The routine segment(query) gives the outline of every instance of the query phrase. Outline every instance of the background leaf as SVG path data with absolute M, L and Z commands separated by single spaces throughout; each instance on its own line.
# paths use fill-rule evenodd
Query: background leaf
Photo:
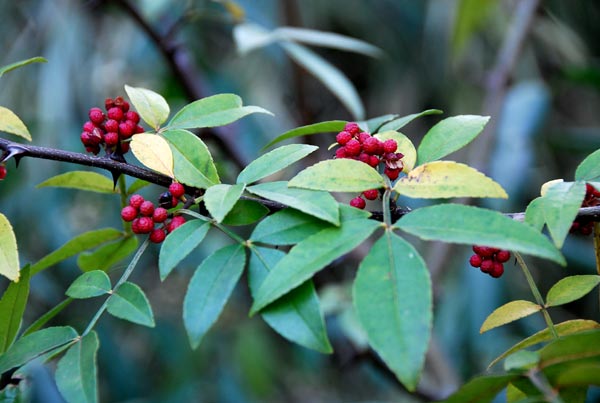
M 272 113 L 262 108 L 255 106 L 242 106 L 242 100 L 238 95 L 232 94 L 218 94 L 197 100 L 185 106 L 173 116 L 168 125 L 169 129 L 186 129 L 210 127 L 223 126 L 231 123 L 245 116 L 255 113 L 264 113 L 272 115 Z
M 223 224 L 233 226 L 239 226 L 252 224 L 260 220 L 270 212 L 268 208 L 267 208 L 257 201 L 241 199 L 240 198 L 222 221 Z
M 544 211 L 544 201 L 543 197 L 537 197 L 529 203 L 526 209 L 524 222 L 531 226 L 537 230 L 541 232 L 545 224 Z
M 19 272 L 20 266 L 16 238 L 11 225 L 7 218 L 0 212 L 0 274 L 15 282 L 19 281 L 20 271 Z
M 383 141 L 390 139 L 394 139 L 397 143 L 398 147 L 397 152 L 401 153 L 405 156 L 402 159 L 404 167 L 402 172 L 408 172 L 414 168 L 416 161 L 417 157 L 416 150 L 411 140 L 403 134 L 392 130 L 383 131 L 375 135 L 375 137 Z
M 148 168 L 173 178 L 175 177 L 173 170 L 174 169 L 173 154 L 169 145 L 165 139 L 158 135 L 147 133 L 139 133 L 132 137 L 130 144 L 132 152 L 141 163 Z
M 548 307 L 562 305 L 576 300 L 581 298 L 593 290 L 600 282 L 600 276 L 596 275 L 577 275 L 563 278 L 559 281 L 548 291 L 546 299 L 546 304 Z
M 99 341 L 96 332 L 93 331 L 83 337 L 80 341 L 72 345 L 58 363 L 55 376 L 57 385 L 60 392 L 67 402 L 72 403 L 94 403 L 98 401 L 97 367 L 96 360 L 97 351 L 99 347 Z
M 26 139 L 26 140 L 31 141 L 32 139 L 30 134 L 26 126 L 16 114 L 9 109 L 5 107 L 0 106 L 0 131 L 16 135 Z
M 143 121 L 156 130 L 167 120 L 170 110 L 169 106 L 165 99 L 159 94 L 147 89 L 125 85 L 125 90 L 129 98 Z
M 575 173 L 575 180 L 580 181 L 592 181 L 600 179 L 600 149 L 595 151 L 586 157 L 577 167 Z
M 335 120 L 331 121 L 326 121 L 295 128 L 284 133 L 272 140 L 263 148 L 267 148 L 279 142 L 292 138 L 303 136 L 325 133 L 335 132 L 339 132 L 343 130 L 347 122 L 340 120 Z
M 395 184 L 393 190 L 404 196 L 415 198 L 442 198 L 465 197 L 485 197 L 508 198 L 507 194 L 499 184 L 475 169 L 464 164 L 451 161 L 433 161 L 419 166 L 409 172 L 406 176 L 399 179 Z
M 101 270 L 106 271 L 114 265 L 134 252 L 138 245 L 138 239 L 134 236 L 127 236 L 115 242 L 108 243 L 91 252 L 84 252 L 80 254 L 77 260 L 77 264 L 81 270 L 85 272 L 95 270 Z
M 295 209 L 287 208 L 271 215 L 262 220 L 255 228 L 250 237 L 251 242 L 261 242 L 276 245 L 291 245 L 297 243 L 318 232 L 332 225 Z
M 503 305 L 492 312 L 485 320 L 480 329 L 480 333 L 483 333 L 494 328 L 531 315 L 542 310 L 541 306 L 532 302 L 523 300 L 515 300 Z
M 210 152 L 204 142 L 192 133 L 186 130 L 167 130 L 161 133 L 170 144 L 174 160 L 174 168 L 175 178 L 180 182 L 192 186 L 200 188 L 207 188 L 220 182 L 219 177 Z
M 107 307 L 107 311 L 112 315 L 121 319 L 127 320 L 131 322 L 150 327 L 154 327 L 155 325 L 152 309 L 148 300 L 141 288 L 136 284 L 129 282 L 124 282 L 113 293 L 108 300 Z
M 360 161 L 345 158 L 343 159 L 335 159 L 322 161 L 305 169 L 300 172 L 288 182 L 290 187 L 296 187 L 333 192 L 361 192 L 365 190 L 382 188 L 385 184 L 383 178 L 374 168 Z
M 305 157 L 319 148 L 317 146 L 298 144 L 293 144 L 282 146 L 261 156 L 249 164 L 242 170 L 238 176 L 236 183 L 244 183 L 249 184 L 257 181 L 275 173 L 283 169 Z
M 196 270 L 190 281 L 183 303 L 183 318 L 192 348 L 197 348 L 202 338 L 217 319 L 223 309 L 243 271 L 246 259 L 244 247 L 240 244 L 223 247 L 205 259 Z
M 473 115 L 461 115 L 447 118 L 441 121 L 431 128 L 424 137 L 418 147 L 417 151 L 418 161 L 417 165 L 436 160 L 444 157 L 451 153 L 460 149 L 473 140 L 476 136 L 480 134 L 489 120 L 489 117 Z
M 564 258 L 549 240 L 529 225 L 514 220 L 497 212 L 476 207 L 453 204 L 446 204 L 416 209 L 402 217 L 396 224 L 402 230 L 427 240 L 437 240 L 452 243 L 486 245 L 508 250 L 516 251 L 552 260 L 562 265 L 566 264 Z M 480 223 L 485 223 L 484 227 Z
M 551 236 L 557 248 L 561 248 L 570 230 L 572 224 L 577 215 L 586 192 L 586 187 L 584 182 L 560 182 L 554 184 L 548 188 L 543 197 L 543 213 L 545 221 Z
M 272 328 L 288 340 L 308 348 L 324 353 L 332 353 L 332 348 L 328 339 L 324 321 L 317 294 L 311 281 L 307 281 L 274 303 L 262 310 L 261 316 Z M 253 247 L 248 267 L 248 280 L 251 293 L 253 297 L 268 274 L 285 255 L 283 251 L 267 248 Z
M 442 114 L 443 112 L 437 109 L 429 109 L 424 111 L 396 118 L 387 122 L 378 128 L 377 132 L 381 133 L 392 130 L 395 131 L 399 130 L 414 120 L 421 117 L 429 115 L 438 114 Z
M 491 402 L 496 395 L 510 383 L 510 382 L 519 377 L 519 374 L 509 374 L 505 375 L 496 375 L 480 376 L 472 379 L 460 387 L 460 389 L 444 400 L 437 403 L 476 403 Z
M 192 220 L 183 224 L 167 236 L 161 248 L 158 261 L 161 280 L 162 282 L 174 268 L 202 242 L 208 231 L 211 227 L 209 223 L 201 220 Z
M 30 278 L 30 266 L 28 265 L 21 270 L 21 278 L 19 282 L 11 282 L 4 292 L 0 301 L 0 355 L 6 351 L 12 344 L 20 327 L 23 316 L 28 299 L 30 286 L 29 282 Z
M 397 235 L 386 230 L 386 234 L 375 243 L 360 265 L 353 287 L 353 300 L 360 321 L 367 333 L 370 344 L 408 390 L 415 391 L 424 363 L 430 337 L 433 316 L 432 309 L 433 303 L 429 273 L 424 261 L 413 247 Z
M 110 280 L 108 276 L 104 271 L 98 270 L 88 272 L 84 273 L 77 278 L 75 280 L 70 286 L 65 293 L 69 297 L 82 299 L 83 298 L 90 298 L 106 294 L 110 292 L 112 288 Z
M 115 187 L 113 181 L 107 177 L 96 172 L 84 171 L 73 171 L 55 176 L 37 185 L 36 188 L 50 187 L 67 188 L 89 191 L 100 193 L 114 194 L 120 192 Z
M 357 53 L 375 58 L 383 56 L 382 50 L 364 41 L 347 36 L 335 33 L 296 27 L 279 27 L 272 31 L 272 35 L 281 40 L 289 40 L 299 42 L 310 45 L 325 47 Z
M 16 62 L 0 67 L 0 77 L 1 77 L 6 73 L 16 69 L 27 65 L 33 63 L 46 63 L 47 61 L 45 58 L 41 57 L 35 57 L 27 59 Z
M 204 194 L 204 201 L 207 209 L 211 215 L 218 223 L 222 222 L 224 218 L 230 211 L 239 199 L 241 196 L 245 188 L 245 184 L 241 183 L 236 185 L 219 184 L 209 187 Z

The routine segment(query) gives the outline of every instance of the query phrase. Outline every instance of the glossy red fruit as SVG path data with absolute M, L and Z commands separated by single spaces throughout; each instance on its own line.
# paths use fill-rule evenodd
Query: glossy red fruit
M 363 151 L 368 154 L 373 155 L 377 154 L 380 147 L 380 142 L 377 138 L 373 137 L 368 137 L 370 138 L 366 138 L 364 142 L 362 143 Z
M 154 229 L 150 234 L 149 238 L 151 242 L 155 243 L 159 243 L 163 242 L 166 236 L 166 235 L 165 231 L 161 228 L 157 229 Z
M 383 142 L 383 149 L 384 153 L 394 153 L 397 149 L 397 142 L 393 139 L 388 139 Z
M 352 157 L 357 156 L 361 153 L 361 145 L 358 140 L 354 139 L 352 139 L 344 146 L 347 155 Z
M 96 107 L 92 107 L 89 111 L 88 115 L 90 119 L 90 121 L 96 125 L 101 125 L 105 118 L 105 116 L 101 109 Z
M 105 101 L 105 109 L 108 110 L 113 107 L 115 106 L 114 101 L 112 98 L 106 98 Z
M 174 230 L 182 225 L 186 222 L 185 218 L 182 216 L 174 216 L 169 223 L 167 227 L 169 233 L 173 232 Z
M 116 120 L 117 121 L 121 121 L 124 117 L 125 115 L 122 109 L 118 107 L 113 107 L 107 110 L 107 115 L 108 119 Z
M 358 141 L 362 144 L 363 143 L 369 138 L 371 138 L 371 136 L 369 133 L 365 132 L 360 132 L 357 137 Z
M 384 170 L 384 174 L 387 175 L 390 180 L 392 180 L 392 181 L 397 179 L 399 175 L 401 170 L 399 169 L 394 169 L 386 167 Z
M 347 158 L 348 156 L 346 152 L 346 148 L 345 147 L 341 147 L 337 149 L 336 148 L 335 157 L 339 159 L 343 158 Z
M 83 129 L 85 132 L 92 133 L 92 132 L 96 126 L 90 121 L 86 121 L 83 126 Z
M 138 223 L 138 225 L 139 233 L 143 234 L 150 233 L 154 228 L 154 221 L 149 217 L 139 217 L 138 219 L 137 217 Z
M 149 217 L 153 216 L 154 210 L 155 209 L 154 204 L 150 201 L 146 200 L 140 205 L 139 209 L 140 213 L 144 216 Z
M 343 145 L 344 145 L 353 138 L 352 134 L 346 131 L 340 131 L 336 136 L 336 140 L 338 144 Z
M 106 131 L 107 132 L 118 132 L 119 127 L 119 123 L 118 121 L 113 119 L 108 119 L 104 124 L 104 128 Z
M 489 273 L 493 268 L 494 266 L 494 262 L 492 259 L 488 258 L 484 259 L 483 259 L 480 265 L 480 270 L 485 273 Z
M 501 277 L 504 272 L 504 269 L 503 264 L 496 261 L 496 262 L 493 263 L 492 269 L 488 272 L 492 277 L 497 278 Z
M 139 209 L 141 205 L 145 200 L 142 195 L 137 194 L 133 194 L 130 198 L 129 203 L 129 205 L 137 209 Z
M 124 221 L 129 222 L 133 221 L 138 215 L 138 210 L 135 208 L 131 206 L 125 206 L 121 211 L 121 216 Z
M 177 182 L 173 182 L 169 187 L 169 191 L 172 195 L 174 197 L 177 199 L 181 198 L 185 193 L 185 189 L 183 185 L 182 184 Z
M 482 257 L 481 256 L 477 254 L 473 254 L 470 258 L 469 261 L 470 265 L 477 268 L 480 267 L 483 261 Z
M 363 192 L 364 197 L 369 200 L 373 200 L 377 199 L 379 195 L 379 191 L 376 189 L 371 189 Z
M 6 165 L 0 165 L 0 180 L 6 179 L 5 178 L 7 174 L 7 170 L 5 166 Z
M 487 258 L 491 258 L 494 254 L 497 251 L 493 248 L 484 246 L 477 245 L 472 246 L 473 252 L 474 252 L 482 257 Z
M 155 207 L 152 217 L 154 222 L 157 223 L 161 223 L 165 221 L 168 217 L 168 210 L 162 207 L 157 207 L 156 209 Z
M 511 255 L 509 251 L 505 250 L 501 250 L 497 252 L 495 256 L 496 261 L 500 263 L 504 263 L 510 260 Z
M 134 133 L 135 127 L 130 122 L 126 121 L 124 122 L 119 124 L 119 133 L 121 137 L 126 139 L 131 137 Z
M 360 209 L 364 209 L 366 205 L 366 203 L 364 199 L 359 196 L 352 199 L 349 204 L 354 207 Z
M 138 113 L 134 111 L 128 111 L 125 115 L 126 120 L 132 121 L 133 123 L 137 125 L 139 123 L 140 119 L 140 117 Z
M 344 131 L 346 131 L 350 133 L 352 135 L 356 135 L 360 132 L 360 128 L 357 123 L 353 122 L 349 122 L 345 124 Z
M 117 145 L 119 141 L 119 137 L 118 133 L 114 132 L 107 132 L 104 136 L 104 140 L 106 145 L 110 147 Z

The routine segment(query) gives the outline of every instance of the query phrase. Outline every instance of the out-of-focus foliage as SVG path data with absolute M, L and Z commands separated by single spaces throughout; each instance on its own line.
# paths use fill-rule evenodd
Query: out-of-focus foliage
M 367 118 L 392 113 L 406 115 L 431 108 L 442 109 L 446 115 L 483 114 L 490 95 L 488 79 L 513 20 L 515 2 L 509 1 L 315 0 L 257 1 L 239 0 L 234 8 L 231 2 L 162 0 L 130 2 L 157 32 L 171 34 L 187 63 L 196 67 L 195 82 L 205 96 L 229 92 L 240 94 L 249 105 L 258 105 L 274 113 L 274 118 L 244 119 L 220 132 L 245 162 L 255 158 L 265 144 L 291 128 L 323 121 L 352 119 L 346 107 L 322 83 L 292 61 L 281 47 L 273 44 L 244 55 L 237 54 L 233 31 L 240 18 L 273 30 L 285 25 L 343 34 L 369 43 L 384 51 L 381 59 L 325 47 L 310 50 L 343 73 L 357 90 Z M 105 317 L 97 328 L 101 345 L 98 355 L 103 401 L 194 402 L 419 401 L 419 395 L 409 397 L 376 361 L 365 359 L 355 318 L 347 308 L 350 289 L 328 283 L 354 279 L 354 271 L 338 268 L 317 276 L 316 286 L 330 314 L 326 319 L 335 355 L 325 356 L 292 345 L 271 331 L 259 320 L 246 318 L 250 292 L 239 285 L 212 333 L 195 352 L 190 349 L 180 313 L 186 286 L 201 251 L 186 257 L 187 269 L 175 271 L 161 284 L 155 247 L 144 271 L 137 272 L 135 281 L 142 286 L 154 309 L 155 329 L 149 330 Z M 4 74 L 0 80 L 0 104 L 16 113 L 28 128 L 36 144 L 82 152 L 78 135 L 90 107 L 102 104 L 104 98 L 123 95 L 123 84 L 153 89 L 165 96 L 175 111 L 191 100 L 157 47 L 127 12 L 122 1 L 37 1 L 0 2 L 1 66 L 40 55 L 49 63 L 30 65 Z M 490 117 L 496 132 L 487 134 L 493 145 L 480 170 L 500 183 L 511 197 L 506 201 L 494 201 L 494 207 L 506 211 L 523 211 L 528 202 L 539 195 L 539 185 L 554 177 L 571 181 L 577 164 L 600 145 L 600 43 L 600 4 L 591 1 L 571 2 L 552 0 L 542 3 L 512 73 L 500 114 Z M 468 267 L 466 247 L 457 247 L 439 263 L 438 244 L 417 244 L 433 274 L 435 321 L 431 346 L 419 392 L 430 397 L 443 398 L 465 380 L 485 369 L 489 362 L 519 340 L 543 328 L 540 318 L 526 319 L 481 335 L 478 330 L 486 317 L 505 301 L 529 297 L 522 275 L 510 265 L 501 280 L 494 280 Z M 69 169 L 64 163 L 22 160 L 18 175 L 8 175 L 0 194 L 0 207 L 12 224 L 19 243 L 21 263 L 35 262 L 79 233 L 120 224 L 114 195 L 91 194 L 63 188 L 36 188 L 32 186 Z M 33 277 L 25 326 L 64 299 L 64 286 L 81 274 L 72 258 Z M 594 259 L 591 240 L 569 236 L 563 250 L 569 265 L 569 274 L 594 274 Z M 590 297 L 550 310 L 556 322 L 597 315 L 597 301 Z M 75 303 L 56 318 L 56 322 L 82 328 L 95 307 Z M 532 268 L 543 293 L 565 275 L 564 269 L 545 262 L 537 267 Z M 60 402 L 44 369 L 38 366 L 32 372 L 38 389 L 31 397 Z M 239 171 L 215 142 L 209 142 L 219 172 L 232 184 Z M 401 129 L 416 143 L 440 117 L 431 114 Z M 305 139 L 322 147 L 310 157 L 329 158 L 332 138 L 317 136 Z M 478 139 L 455 159 L 472 159 L 485 149 Z M 206 255 L 223 244 L 217 233 L 204 241 Z M 155 198 L 157 190 L 149 186 L 141 191 Z

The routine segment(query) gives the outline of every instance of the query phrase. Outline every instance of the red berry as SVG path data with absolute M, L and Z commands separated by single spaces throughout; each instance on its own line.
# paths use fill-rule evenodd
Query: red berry
M 118 133 L 114 132 L 109 132 L 104 135 L 104 140 L 107 146 L 111 147 L 117 145 L 119 141 L 119 137 Z
M 106 121 L 104 125 L 104 129 L 108 132 L 117 132 L 119 128 L 119 123 L 118 121 L 113 119 L 110 119 Z
M 373 137 L 368 137 L 370 138 L 366 138 L 362 145 L 364 152 L 368 154 L 373 155 L 377 154 L 378 151 L 380 146 L 379 144 L 380 142 L 377 138 Z
M 91 122 L 95 124 L 96 125 L 101 125 L 105 118 L 104 114 L 100 108 L 95 107 L 90 109 L 88 114 Z
M 358 158 L 358 160 L 364 163 L 369 164 L 370 160 L 370 155 L 365 152 L 361 152 L 361 153 Z
M 131 226 L 133 233 L 138 234 L 140 234 L 139 222 L 139 218 L 135 218 L 132 222 Z
M 379 165 L 380 161 L 380 160 L 377 156 L 371 155 L 369 161 L 369 165 L 375 168 Z
M 369 200 L 373 200 L 377 199 L 379 195 L 379 191 L 376 189 L 371 189 L 363 192 L 364 197 Z
M 344 145 L 353 138 L 352 134 L 346 131 L 341 131 L 343 132 L 339 132 L 336 136 L 336 140 L 338 144 L 343 145 Z
M 335 157 L 339 159 L 340 158 L 347 158 L 348 156 L 346 152 L 346 148 L 345 147 L 341 147 L 337 149 L 335 153 Z
M 138 233 L 143 234 L 150 233 L 154 228 L 154 221 L 149 217 L 140 217 L 135 220 L 138 220 L 137 227 L 139 231 Z
M 86 121 L 83 126 L 83 129 L 85 132 L 92 133 L 93 129 L 94 131 L 95 125 L 90 121 Z
M 174 216 L 171 220 L 167 226 L 168 232 L 170 233 L 174 231 L 177 228 L 184 224 L 186 221 L 184 217 L 179 215 L 180 216 Z
M 480 270 L 485 273 L 489 273 L 493 268 L 494 264 L 494 261 L 488 258 L 484 258 L 480 265 Z
M 130 105 L 127 101 L 123 101 L 121 107 L 121 108 L 125 113 L 129 111 L 130 107 Z
M 125 115 L 121 108 L 117 107 L 113 107 L 107 110 L 107 117 L 112 120 L 121 121 Z
M 81 141 L 84 146 L 91 146 L 95 145 L 92 140 L 91 137 L 91 133 L 85 131 L 81 133 L 80 138 Z
M 127 153 L 130 149 L 130 144 L 127 142 L 123 142 L 120 144 L 120 148 L 121 154 L 123 154 Z
M 498 262 L 494 262 L 492 268 L 489 272 L 490 275 L 495 278 L 499 278 L 504 273 L 504 269 L 503 264 Z
M 384 174 L 388 176 L 389 179 L 393 181 L 393 180 L 397 179 L 401 170 L 402 169 L 396 169 L 388 168 L 387 165 L 385 169 L 384 167 Z
M 483 246 L 475 245 L 471 248 L 474 252 L 482 257 L 487 258 L 491 258 L 494 254 L 496 252 L 494 248 Z
M 142 126 L 138 125 L 136 125 L 134 130 L 134 134 L 143 133 L 145 132 L 145 130 Z
M 157 223 L 163 223 L 161 222 L 167 221 L 166 220 L 168 216 L 168 210 L 162 207 L 157 207 L 156 209 L 155 207 L 152 217 L 154 222 Z
M 157 228 L 159 229 L 154 229 L 150 234 L 149 238 L 151 242 L 155 243 L 159 243 L 163 242 L 166 236 L 165 232 L 163 229 Z
M 171 207 L 176 207 L 179 203 L 179 199 L 178 199 L 174 197 L 172 197 L 171 202 Z
M 154 204 L 150 201 L 145 200 L 141 205 L 140 204 L 139 210 L 142 215 L 145 216 L 149 217 L 153 215 L 154 211 Z
M 145 200 L 142 196 L 138 194 L 135 194 L 131 196 L 129 202 L 130 206 L 135 207 L 133 208 L 139 209 L 142 204 Z
M 7 174 L 7 170 L 5 166 L 4 165 L 0 165 L 0 180 L 6 179 L 5 178 Z
M 108 110 L 113 107 L 114 107 L 115 104 L 113 99 L 111 98 L 106 98 L 105 101 L 105 109 Z
M 505 250 L 501 250 L 497 252 L 495 256 L 495 260 L 500 263 L 504 263 L 510 260 L 511 255 L 509 251 Z
M 93 145 L 91 146 L 86 146 L 85 148 L 87 152 L 90 152 L 95 154 L 96 155 L 98 154 L 100 150 L 100 146 L 98 145 Z
M 360 132 L 360 128 L 358 124 L 354 122 L 347 122 L 343 130 L 348 132 L 353 136 L 358 134 Z
M 383 151 L 386 153 L 394 153 L 397 149 L 397 142 L 393 139 L 388 139 L 383 142 Z
M 124 221 L 129 222 L 133 221 L 138 215 L 138 211 L 135 207 L 129 206 L 125 206 L 121 211 L 121 216 Z
M 364 209 L 366 205 L 366 203 L 364 199 L 362 199 L 359 195 L 351 200 L 349 204 L 354 207 L 360 209 Z
M 98 145 L 104 141 L 104 133 L 101 128 L 95 127 L 91 134 L 89 136 L 90 145 Z
M 474 254 L 470 257 L 469 261 L 470 265 L 477 268 L 478 267 L 480 267 L 483 261 L 483 260 L 480 255 L 476 254 Z
M 130 121 L 126 121 L 124 122 L 119 124 L 119 132 L 121 136 L 125 139 L 129 138 L 133 135 L 135 128 L 136 127 L 129 122 Z
M 357 137 L 358 139 L 361 144 L 365 142 L 368 138 L 371 138 L 371 136 L 369 133 L 365 132 L 360 132 Z
M 169 191 L 172 195 L 174 198 L 178 199 L 183 196 L 185 192 L 185 188 L 182 184 L 177 182 L 173 182 L 169 187 Z
M 348 156 L 357 156 L 360 154 L 361 150 L 361 145 L 358 140 L 354 139 L 351 139 L 345 146 L 345 151 Z

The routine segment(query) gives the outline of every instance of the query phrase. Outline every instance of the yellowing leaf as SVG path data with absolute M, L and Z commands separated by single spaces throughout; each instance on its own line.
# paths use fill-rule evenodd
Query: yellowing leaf
M 398 180 L 393 190 L 405 196 L 416 198 L 441 198 L 464 197 L 484 197 L 505 198 L 509 197 L 500 185 L 475 169 L 467 165 L 451 161 L 434 161 L 419 166 L 409 172 L 407 176 Z
M 149 168 L 173 178 L 174 177 L 173 168 L 173 157 L 171 149 L 167 141 L 158 135 L 147 133 L 142 133 L 134 135 L 130 144 L 132 151 L 138 160 L 144 165 Z
M 541 306 L 532 302 L 524 300 L 515 300 L 503 305 L 495 310 L 489 315 L 481 326 L 480 333 L 483 333 L 494 328 L 531 315 L 541 310 Z
M 16 239 L 11 225 L 7 218 L 2 214 L 0 212 L 0 274 L 8 278 L 9 280 L 17 282 L 20 274 L 19 269 L 19 262 Z
M 32 141 L 31 136 L 26 126 L 16 114 L 9 109 L 4 107 L 0 106 L 0 131 L 2 131 L 16 135 L 24 138 L 29 141 Z
M 393 130 L 377 133 L 375 137 L 383 141 L 389 139 L 393 139 L 397 142 L 398 146 L 397 151 L 403 154 L 404 156 L 402 160 L 404 167 L 402 172 L 408 172 L 412 170 L 415 164 L 417 159 L 417 155 L 416 150 L 411 140 L 403 134 Z
M 165 99 L 159 94 L 148 89 L 132 87 L 125 85 L 125 89 L 133 105 L 140 115 L 141 119 L 157 131 L 161 124 L 165 122 L 170 112 L 169 106 Z
M 541 187 L 540 192 L 541 197 L 545 196 L 549 188 L 558 183 L 564 182 L 564 180 L 562 179 L 553 179 L 555 180 L 548 181 L 544 183 Z

